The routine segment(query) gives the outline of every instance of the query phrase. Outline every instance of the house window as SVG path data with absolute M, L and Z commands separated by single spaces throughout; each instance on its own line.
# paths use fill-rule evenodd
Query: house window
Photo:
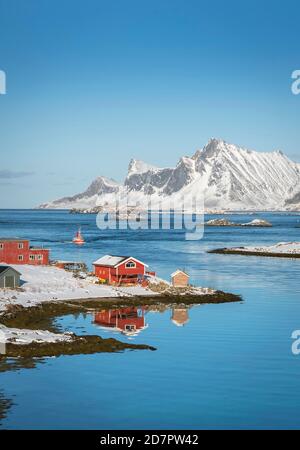
M 2 243 L 0 243 L 0 250 L 3 250 L 4 248 L 4 244 Z
M 32 262 L 33 261 L 35 260 L 35 255 L 30 255 L 29 258 Z
M 23 249 L 24 248 L 24 244 L 22 243 L 18 243 L 18 249 Z
M 18 261 L 23 261 L 24 257 L 23 259 L 23 255 L 18 255 Z
M 136 266 L 135 262 L 131 261 L 130 261 L 126 263 L 126 268 L 135 268 Z
M 40 260 L 44 259 L 43 258 L 43 255 L 39 255 L 41 254 L 37 255 L 37 259 Z

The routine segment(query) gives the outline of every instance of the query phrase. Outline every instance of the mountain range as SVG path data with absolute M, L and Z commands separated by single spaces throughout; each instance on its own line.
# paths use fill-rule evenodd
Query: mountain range
M 129 164 L 127 176 L 124 183 L 120 184 L 113 180 L 102 176 L 96 178 L 84 192 L 69 197 L 65 197 L 40 205 L 40 208 L 67 209 L 78 208 L 92 208 L 102 205 L 109 205 L 115 195 L 129 195 L 133 202 L 138 202 L 142 206 L 150 194 L 154 206 L 171 200 L 177 203 L 182 196 L 189 196 L 191 192 L 195 192 L 204 199 L 205 210 L 300 210 L 300 164 L 291 160 L 280 151 L 268 152 L 257 152 L 234 145 L 218 139 L 211 139 L 201 150 L 197 150 L 194 155 L 181 157 L 175 168 L 159 168 L 133 158 Z

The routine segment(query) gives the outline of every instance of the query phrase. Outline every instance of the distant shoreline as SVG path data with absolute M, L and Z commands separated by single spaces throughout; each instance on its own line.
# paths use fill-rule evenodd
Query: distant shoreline
M 215 254 L 233 255 L 252 256 L 272 257 L 275 258 L 283 258 L 296 259 L 300 258 L 300 253 L 276 253 L 260 251 L 255 251 L 245 250 L 233 249 L 221 248 L 219 249 L 210 250 L 206 253 Z
M 292 214 L 300 215 L 300 210 L 215 210 L 211 210 L 207 209 L 207 210 L 195 212 L 197 214 L 214 215 L 243 215 L 266 214 L 281 214 L 294 215 Z M 74 208 L 47 208 L 33 207 L 31 208 L 0 208 L 0 212 L 3 211 L 18 211 L 47 212 L 69 212 Z M 96 215 L 96 212 L 92 213 L 88 213 L 78 212 L 73 215 L 79 214 L 77 215 Z M 191 214 L 191 211 L 186 211 L 185 214 Z M 174 211 L 174 213 L 182 213 L 182 211 Z M 152 213 L 158 212 L 160 211 L 152 210 Z M 166 211 L 162 211 L 163 214 Z M 111 212 L 110 210 L 106 213 Z

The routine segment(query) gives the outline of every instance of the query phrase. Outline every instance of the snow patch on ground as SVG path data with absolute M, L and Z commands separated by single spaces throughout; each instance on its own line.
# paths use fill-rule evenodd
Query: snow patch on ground
M 96 278 L 92 276 L 86 279 L 74 278 L 73 273 L 51 266 L 41 266 L 19 265 L 14 267 L 22 274 L 21 279 L 23 283 L 20 290 L 0 289 L 0 312 L 5 310 L 8 305 L 21 305 L 25 307 L 30 307 L 42 302 L 51 301 L 56 301 L 91 298 L 100 298 L 132 296 L 136 295 L 143 296 L 153 295 L 153 292 L 140 286 L 122 287 L 117 287 L 95 284 Z
M 22 329 L 8 328 L 0 324 L 0 342 L 5 344 L 12 343 L 20 345 L 25 345 L 35 342 L 39 343 L 40 342 L 46 343 L 45 342 L 51 343 L 56 342 L 67 342 L 72 341 L 73 337 L 73 333 L 65 333 L 59 334 L 53 333 L 49 331 L 35 330 L 28 330 Z

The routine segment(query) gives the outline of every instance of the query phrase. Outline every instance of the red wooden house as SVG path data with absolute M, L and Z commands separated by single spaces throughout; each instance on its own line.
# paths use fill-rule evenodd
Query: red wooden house
M 31 247 L 29 240 L 14 238 L 0 238 L 0 262 L 3 262 L 7 264 L 20 264 L 43 265 L 49 265 L 49 249 L 45 249 L 41 248 Z
M 122 256 L 106 255 L 93 263 L 94 267 L 94 272 L 96 276 L 100 279 L 104 280 L 110 284 L 135 284 L 139 283 L 143 284 L 148 281 L 146 281 L 146 277 L 147 273 L 146 269 L 147 265 L 140 261 L 135 258 L 127 256 Z
M 104 328 L 109 329 L 120 332 L 127 335 L 134 335 L 141 331 L 147 327 L 145 320 L 145 311 L 143 308 L 131 307 L 126 307 L 128 308 L 123 308 L 111 310 L 105 310 L 95 313 L 94 318 L 94 323 Z

